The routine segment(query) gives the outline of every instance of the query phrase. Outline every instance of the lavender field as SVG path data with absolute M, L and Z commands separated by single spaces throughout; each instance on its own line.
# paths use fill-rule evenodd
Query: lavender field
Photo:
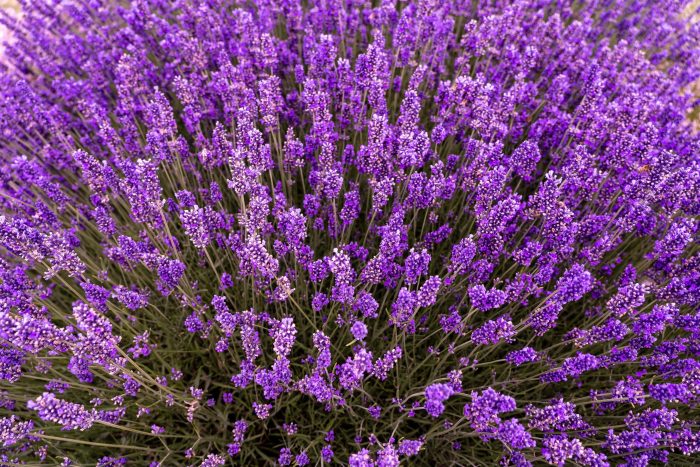
M 5 466 L 409 466 L 687 466 L 700 464 L 700 105 L 700 12 L 697 0 L 24 0 L 0 10 L 4 42 L 0 55 L 0 465 Z

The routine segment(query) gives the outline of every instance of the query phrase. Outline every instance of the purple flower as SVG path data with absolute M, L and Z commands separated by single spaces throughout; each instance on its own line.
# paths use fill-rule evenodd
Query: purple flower
M 475 430 L 480 431 L 487 432 L 495 426 L 500 424 L 499 414 L 510 412 L 516 409 L 516 404 L 515 399 L 500 393 L 489 387 L 480 394 L 476 392 L 471 393 L 472 402 L 464 406 L 464 415 Z
M 31 432 L 34 427 L 34 423 L 30 420 L 26 421 L 21 421 L 18 417 L 11 415 L 11 416 L 0 419 L 0 441 L 2 441 L 3 448 L 4 447 L 12 446 L 26 437 Z
M 351 327 L 351 332 L 353 336 L 356 340 L 363 340 L 367 335 L 368 331 L 367 327 L 363 322 L 359 321 L 355 321 Z
M 301 466 L 308 465 L 310 461 L 308 454 L 305 452 L 303 452 L 295 456 L 295 463 L 299 466 Z
M 427 274 L 429 265 L 431 258 L 426 249 L 422 249 L 421 251 L 416 251 L 412 248 L 409 254 L 405 261 L 405 279 L 407 284 L 415 284 L 420 276 Z
M 538 360 L 539 356 L 538 352 L 534 349 L 530 347 L 525 347 L 521 349 L 509 352 L 506 357 L 506 360 L 513 365 L 518 366 L 528 362 L 532 362 Z
M 536 445 L 535 441 L 530 434 L 516 419 L 511 419 L 503 422 L 497 427 L 495 435 L 496 438 L 513 449 L 518 450 L 535 447 Z
M 426 387 L 425 394 L 426 400 L 425 407 L 427 412 L 433 417 L 437 417 L 444 411 L 445 407 L 443 403 L 446 400 L 455 392 L 448 384 L 436 383 Z
M 321 452 L 321 456 L 324 462 L 326 462 L 330 463 L 334 457 L 334 453 L 330 445 L 326 445 L 322 448 Z
M 469 297 L 474 307 L 478 310 L 484 312 L 501 306 L 507 301 L 507 295 L 505 291 L 494 289 L 487 289 L 482 285 L 478 285 L 469 289 Z
M 405 439 L 400 441 L 398 449 L 399 454 L 409 457 L 413 456 L 418 454 L 423 445 L 423 441 L 419 440 L 411 440 Z
M 274 340 L 274 344 L 273 346 L 275 353 L 278 357 L 286 357 L 291 351 L 291 349 L 294 344 L 297 331 L 293 319 L 290 317 L 286 317 L 277 322 L 272 325 L 271 334 Z
M 63 430 L 71 430 L 78 429 L 83 431 L 91 427 L 95 420 L 95 414 L 87 410 L 84 406 L 56 398 L 54 394 L 46 392 L 34 400 L 27 401 L 27 408 L 37 412 L 38 417 L 43 420 L 59 424 Z
M 399 459 L 399 455 L 397 450 L 392 444 L 388 444 L 388 445 L 379 451 L 377 455 L 377 460 L 376 465 L 379 467 L 398 467 L 400 464 Z
M 258 418 L 263 420 L 269 417 L 272 406 L 271 404 L 262 404 L 255 402 L 253 402 L 252 406 L 255 413 Z
M 201 467 L 216 467 L 225 465 L 226 461 L 224 457 L 220 455 L 216 454 L 209 454 L 201 464 Z
M 496 319 L 488 321 L 472 333 L 471 340 L 475 343 L 484 345 L 495 344 L 499 343 L 501 341 L 512 342 L 516 332 L 515 327 L 508 316 L 503 316 Z
M 278 457 L 277 461 L 279 465 L 286 466 L 290 465 L 292 463 L 293 457 L 292 452 L 290 448 L 282 448 L 280 451 L 279 457 Z
M 363 449 L 358 452 L 350 456 L 348 462 L 351 467 L 372 467 L 376 465 L 376 462 L 372 458 L 369 451 L 367 449 Z

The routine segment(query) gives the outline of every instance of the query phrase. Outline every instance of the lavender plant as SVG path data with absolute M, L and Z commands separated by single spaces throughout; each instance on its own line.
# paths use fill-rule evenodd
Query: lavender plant
M 688 88 L 700 75 L 700 26 L 680 19 L 684 0 L 445 0 L 389 1 L 209 0 L 65 1 L 25 0 L 20 20 L 2 17 L 13 36 L 5 48 L 0 77 L 0 462 L 4 465 L 348 465 L 356 467 L 411 465 L 687 465 L 700 462 L 700 247 L 700 140 L 686 120 L 696 103 Z

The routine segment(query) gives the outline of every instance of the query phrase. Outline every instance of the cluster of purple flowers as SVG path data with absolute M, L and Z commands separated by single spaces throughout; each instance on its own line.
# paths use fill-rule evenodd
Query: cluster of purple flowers
M 21 18 L 0 17 L 11 33 L 0 66 L 0 464 L 64 465 L 349 465 L 353 467 L 390 467 L 418 462 L 440 465 L 690 465 L 700 457 L 700 140 L 687 119 L 696 103 L 690 89 L 700 75 L 700 23 L 685 0 L 444 0 L 387 1 L 211 0 L 66 1 L 24 0 Z

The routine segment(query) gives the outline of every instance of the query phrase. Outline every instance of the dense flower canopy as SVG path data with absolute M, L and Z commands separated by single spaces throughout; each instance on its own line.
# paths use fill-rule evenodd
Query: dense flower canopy
M 338 465 L 390 467 L 400 465 L 605 465 L 689 464 L 700 461 L 700 140 L 687 121 L 695 102 L 689 87 L 700 77 L 700 26 L 681 18 L 687 2 L 650 0 L 249 0 L 25 1 L 21 19 L 3 18 L 13 38 L 5 45 L 0 74 L 0 462 L 4 465 Z

